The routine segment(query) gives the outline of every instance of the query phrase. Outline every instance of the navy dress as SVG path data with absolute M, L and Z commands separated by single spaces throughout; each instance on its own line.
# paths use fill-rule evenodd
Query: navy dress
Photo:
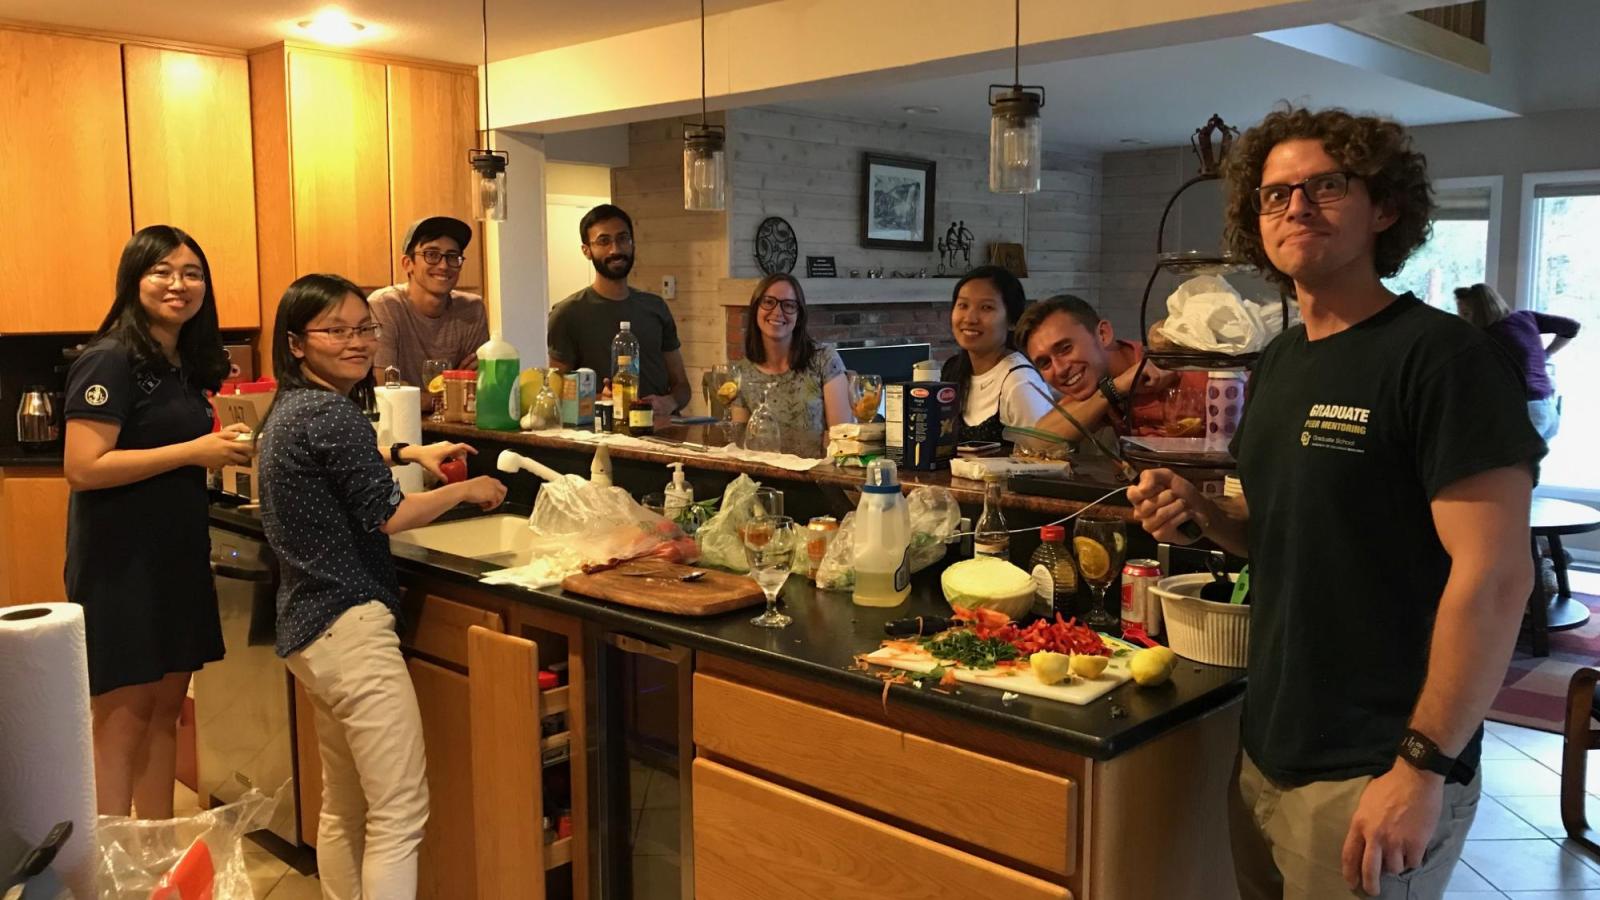
M 68 598 L 84 607 L 91 693 L 98 695 L 117 688 L 156 681 L 170 673 L 196 671 L 207 662 L 222 659 L 224 649 L 215 590 L 209 566 L 208 498 L 203 467 L 186 465 L 124 486 L 72 492 L 69 503 L 65 581 Z M 152 449 L 199 438 L 212 430 L 214 413 L 201 388 L 190 383 L 182 372 L 164 361 L 141 362 L 115 340 L 103 339 L 90 346 L 73 365 L 68 375 L 64 417 L 119 424 L 117 450 Z

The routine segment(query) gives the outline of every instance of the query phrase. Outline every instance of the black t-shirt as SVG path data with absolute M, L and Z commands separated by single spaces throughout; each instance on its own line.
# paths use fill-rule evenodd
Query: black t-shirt
M 639 341 L 641 395 L 667 395 L 670 391 L 664 353 L 680 350 L 681 345 L 672 314 L 662 297 L 633 289 L 623 300 L 610 300 L 587 287 L 559 302 L 551 311 L 547 341 L 550 358 L 575 368 L 592 368 L 602 380 L 612 375 L 611 343 L 625 320 Z
M 1253 605 L 1243 744 L 1261 770 L 1276 781 L 1294 784 L 1383 773 L 1390 767 L 1423 685 L 1433 622 L 1451 565 L 1434 526 L 1429 502 L 1445 487 L 1463 478 L 1496 468 L 1536 463 L 1545 450 L 1526 413 L 1523 385 L 1509 358 L 1478 329 L 1407 294 L 1348 330 L 1311 343 L 1302 325 L 1287 331 L 1267 348 L 1253 376 L 1234 448 L 1248 510 Z M 1481 736 L 1474 735 L 1460 759 L 1476 766 Z M 1504 552 L 1526 553 L 1525 545 Z

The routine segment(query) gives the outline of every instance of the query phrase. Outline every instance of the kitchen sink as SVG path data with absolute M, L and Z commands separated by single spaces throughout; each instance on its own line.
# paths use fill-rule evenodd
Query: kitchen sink
M 391 542 L 408 544 L 439 552 L 509 567 L 524 564 L 529 560 L 534 536 L 528 525 L 528 518 L 520 515 L 497 514 L 429 525 L 391 535 Z

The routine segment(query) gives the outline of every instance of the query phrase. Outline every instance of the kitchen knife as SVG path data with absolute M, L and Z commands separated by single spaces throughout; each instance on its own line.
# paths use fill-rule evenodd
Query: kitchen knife
M 941 616 L 919 616 L 888 621 L 884 626 L 885 633 L 892 637 L 904 637 L 936 634 L 952 627 L 956 623 L 952 618 Z

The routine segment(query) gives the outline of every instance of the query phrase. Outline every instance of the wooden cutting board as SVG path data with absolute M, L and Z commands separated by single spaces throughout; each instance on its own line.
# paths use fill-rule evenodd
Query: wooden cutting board
M 754 579 L 703 567 L 694 567 L 654 560 L 637 560 L 624 563 L 615 568 L 590 574 L 577 574 L 567 577 L 561 587 L 569 592 L 645 609 L 688 616 L 710 616 L 764 603 L 764 593 Z M 692 571 L 705 571 L 705 575 L 696 581 L 684 582 L 677 578 Z
M 1053 685 L 1045 685 L 1038 681 L 1026 667 L 1007 670 L 1010 674 L 1000 674 L 1000 670 L 975 670 L 964 668 L 953 669 L 956 678 L 961 682 L 1078 705 L 1088 704 L 1131 679 L 1127 657 L 1114 657 L 1100 676 L 1095 679 L 1077 678 Z M 924 651 L 908 651 L 884 647 L 864 657 L 870 663 L 920 673 L 929 672 L 938 663 Z M 1102 636 L 1115 648 L 1131 647 L 1108 637 Z

